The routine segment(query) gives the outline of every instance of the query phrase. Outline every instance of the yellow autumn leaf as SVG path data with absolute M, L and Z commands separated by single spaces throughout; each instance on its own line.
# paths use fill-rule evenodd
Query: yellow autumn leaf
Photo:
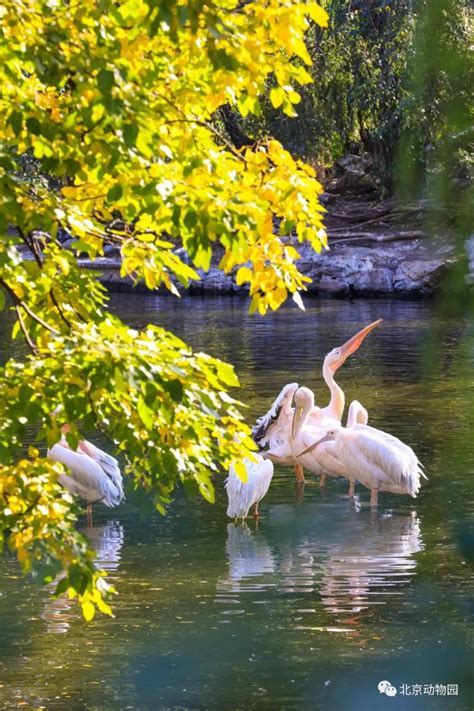
M 247 483 L 248 479 L 248 475 L 246 467 L 243 461 L 239 460 L 237 460 L 233 462 L 233 468 L 237 476 L 240 478 L 242 482 Z
M 311 2 L 306 5 L 306 11 L 310 16 L 312 20 L 320 26 L 324 28 L 328 26 L 329 18 L 328 14 L 319 4 L 314 2 Z
M 241 286 L 244 282 L 248 281 L 248 282 L 252 280 L 253 275 L 251 270 L 247 267 L 243 267 L 239 268 L 236 274 L 236 283 Z
M 94 618 L 96 609 L 95 610 L 95 606 L 92 602 L 88 601 L 85 601 L 81 603 L 82 611 L 84 617 L 87 622 L 91 621 Z

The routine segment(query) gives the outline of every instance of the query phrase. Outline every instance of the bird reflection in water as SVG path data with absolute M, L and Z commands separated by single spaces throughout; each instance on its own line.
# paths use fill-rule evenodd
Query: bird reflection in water
M 408 516 L 403 516 L 388 514 L 373 514 L 365 521 L 366 525 L 349 526 L 344 540 L 329 547 L 327 559 L 322 564 L 321 598 L 326 610 L 338 616 L 357 614 L 375 605 L 384 605 L 387 601 L 387 596 L 402 595 L 401 587 L 407 584 L 415 573 L 416 563 L 413 555 L 423 549 L 419 520 L 414 513 Z M 357 624 L 357 619 L 352 619 L 352 624 Z
M 229 566 L 228 575 L 219 579 L 217 585 L 217 593 L 225 594 L 230 592 L 235 593 L 246 591 L 251 591 L 266 588 L 265 582 L 258 583 L 255 578 L 275 571 L 275 560 L 267 541 L 261 533 L 252 531 L 245 522 L 241 524 L 231 523 L 227 525 L 227 533 L 226 552 Z
M 118 570 L 120 563 L 120 553 L 124 540 L 124 528 L 118 521 L 108 521 L 104 525 L 83 528 L 80 532 L 89 540 L 96 553 L 96 566 L 107 573 L 112 574 Z M 57 585 L 57 581 L 47 586 L 49 596 L 41 617 L 47 622 L 47 632 L 61 634 L 68 631 L 70 622 L 79 615 L 75 601 L 70 599 L 65 594 L 56 599 L 52 595 Z
M 218 596 L 221 602 L 243 602 L 238 593 L 269 591 L 295 596 L 295 609 L 311 607 L 318 616 L 325 610 L 338 622 L 348 623 L 354 631 L 362 620 L 362 611 L 388 603 L 396 596 L 403 596 L 403 589 L 416 573 L 416 560 L 413 555 L 424 549 L 417 514 L 401 515 L 391 512 L 377 513 L 364 511 L 356 499 L 342 518 L 336 518 L 330 513 L 313 514 L 314 509 L 311 505 L 300 515 L 296 514 L 299 507 L 278 504 L 271 507 L 271 521 L 279 525 L 267 527 L 264 538 L 261 532 L 254 533 L 246 526 L 228 525 L 226 551 L 229 563 L 229 574 L 218 581 Z M 319 601 L 322 607 L 314 608 L 314 603 Z M 266 594 L 262 602 L 269 601 Z M 314 626 L 315 618 L 309 623 Z

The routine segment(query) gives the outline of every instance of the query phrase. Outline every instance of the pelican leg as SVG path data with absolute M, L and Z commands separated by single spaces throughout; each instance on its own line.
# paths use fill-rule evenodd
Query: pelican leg
M 295 485 L 296 503 L 302 503 L 304 499 L 304 493 L 305 483 L 306 482 L 297 480 L 296 482 L 295 480 Z
M 305 483 L 306 481 L 304 476 L 304 472 L 303 467 L 301 464 L 295 464 L 294 468 L 294 472 L 297 480 L 298 482 Z
M 254 510 L 254 518 L 257 519 L 261 516 L 260 515 L 258 509 L 258 501 L 255 505 Z
M 378 505 L 378 489 L 371 489 L 371 497 L 370 502 L 371 508 L 376 508 Z
M 354 498 L 355 492 L 355 481 L 350 481 L 349 492 L 349 496 L 350 498 Z
M 88 527 L 92 527 L 93 523 L 92 518 L 92 502 L 88 501 L 87 504 L 86 510 L 87 524 Z
M 326 483 L 327 475 L 325 474 L 321 474 L 320 479 L 320 487 L 325 487 Z

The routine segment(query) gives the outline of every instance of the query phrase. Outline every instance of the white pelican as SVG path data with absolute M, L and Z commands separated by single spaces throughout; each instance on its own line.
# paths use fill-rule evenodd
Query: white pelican
M 338 424 L 341 422 L 345 405 L 345 396 L 343 391 L 335 381 L 334 376 L 336 371 L 344 364 L 348 357 L 357 351 L 368 334 L 379 325 L 382 323 L 383 319 L 378 319 L 362 329 L 341 346 L 334 349 L 327 354 L 323 363 L 323 377 L 331 395 L 329 404 L 323 408 L 314 406 L 310 415 L 309 424 L 316 426 L 326 426 L 327 420 L 333 420 Z
M 314 393 L 309 389 L 301 386 L 295 394 L 295 407 L 290 444 L 294 459 L 304 468 L 321 476 L 320 485 L 324 486 L 327 475 L 332 476 L 347 476 L 341 468 L 340 463 L 336 463 L 323 447 L 318 453 L 311 451 L 307 457 L 300 451 L 309 446 L 310 440 L 314 445 L 314 437 L 319 438 L 327 432 L 327 425 L 329 418 L 325 418 L 322 423 L 315 426 L 312 416 L 314 409 Z M 350 428 L 358 424 L 367 425 L 368 419 L 368 411 L 355 399 L 350 405 L 348 414 L 346 427 Z M 353 496 L 355 483 L 351 481 L 349 495 Z M 340 423 L 336 421 L 333 426 L 338 427 Z
M 237 519 L 245 519 L 248 515 L 250 508 L 254 505 L 254 517 L 258 519 L 258 504 L 268 491 L 273 475 L 273 463 L 269 460 L 264 458 L 258 454 L 254 454 L 257 460 L 256 462 L 247 459 L 243 460 L 247 473 L 247 481 L 243 482 L 236 473 L 233 467 L 230 468 L 229 475 L 225 482 L 225 486 L 229 502 L 227 510 L 227 515 L 232 518 Z
M 268 454 L 271 459 L 283 465 L 295 465 L 295 476 L 300 481 L 304 481 L 303 471 L 300 465 L 294 461 L 289 441 L 294 411 L 292 407 L 292 401 L 295 393 L 299 387 L 298 383 L 290 383 L 284 386 L 266 414 L 258 418 L 252 429 L 252 435 L 255 442 L 262 448 L 269 446 Z
M 340 427 L 332 429 L 302 452 L 301 456 L 306 457 L 315 453 L 319 466 L 323 460 L 325 465 L 337 474 L 337 468 L 341 474 L 350 480 L 352 492 L 355 479 L 371 490 L 371 507 L 376 507 L 378 502 L 378 491 L 385 491 L 398 494 L 407 494 L 415 498 L 420 488 L 420 476 L 426 477 L 422 471 L 421 464 L 413 450 L 396 437 L 377 429 L 361 424 L 355 424 L 351 427 Z M 316 453 L 325 442 L 324 452 Z
M 305 482 L 303 468 L 300 463 L 295 461 L 290 443 L 294 411 L 291 404 L 294 395 L 298 388 L 297 382 L 285 385 L 267 413 L 259 418 L 253 428 L 253 439 L 262 448 L 268 445 L 268 455 L 275 462 L 288 465 L 294 464 L 296 478 L 300 481 Z M 341 346 L 334 349 L 327 354 L 324 360 L 322 373 L 331 395 L 329 404 L 324 409 L 314 405 L 309 416 L 309 424 L 327 430 L 332 427 L 340 424 L 345 404 L 345 394 L 335 381 L 334 376 L 336 371 L 342 366 L 349 356 L 356 352 L 367 335 L 383 321 L 379 319 L 361 330 Z
M 326 457 L 326 447 L 316 450 L 310 448 L 327 433 L 327 428 L 312 424 L 311 416 L 314 411 L 314 394 L 309 388 L 301 387 L 295 393 L 295 405 L 290 440 L 290 446 L 294 460 L 307 470 L 321 477 L 321 486 L 323 486 L 327 475 L 334 476 L 345 476 L 346 474 L 339 461 L 332 461 L 332 457 Z M 351 422 L 357 417 L 356 408 L 352 406 L 351 415 Z M 324 424 L 328 420 L 322 420 Z
M 63 435 L 59 442 L 48 449 L 47 456 L 54 461 L 62 463 L 69 469 L 69 473 L 60 475 L 59 481 L 68 491 L 79 496 L 87 501 L 87 520 L 91 523 L 92 515 L 92 503 L 98 501 L 109 507 L 114 507 L 120 504 L 124 497 L 122 477 L 117 460 L 88 441 L 83 439 L 78 443 L 77 452 L 71 449 L 65 436 L 69 429 L 69 425 L 64 425 L 61 430 Z

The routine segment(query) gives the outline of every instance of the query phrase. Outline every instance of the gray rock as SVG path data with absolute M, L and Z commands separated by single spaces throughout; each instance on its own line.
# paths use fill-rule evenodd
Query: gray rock
M 316 283 L 316 291 L 321 294 L 335 296 L 344 296 L 350 294 L 350 286 L 345 280 L 325 275 Z
M 393 277 L 390 269 L 384 268 L 369 268 L 359 273 L 355 278 L 353 282 L 353 293 L 358 294 L 368 294 L 372 293 L 383 294 L 391 293 L 393 290 Z
M 440 260 L 413 260 L 403 262 L 396 270 L 394 274 L 394 291 L 398 293 L 403 292 L 415 292 L 426 295 L 435 293 L 440 285 L 447 268 L 446 263 Z
M 107 257 L 114 257 L 119 258 L 121 255 L 120 247 L 116 245 L 110 244 L 106 244 L 104 247 L 104 256 Z
M 202 283 L 202 291 L 227 292 L 232 292 L 234 283 L 232 276 L 224 273 L 216 267 L 211 267 L 208 272 L 203 275 L 201 285 Z
M 58 241 L 62 244 L 66 242 L 67 240 L 71 240 L 73 239 L 71 234 L 66 230 L 62 227 L 60 226 L 57 231 L 57 235 Z

